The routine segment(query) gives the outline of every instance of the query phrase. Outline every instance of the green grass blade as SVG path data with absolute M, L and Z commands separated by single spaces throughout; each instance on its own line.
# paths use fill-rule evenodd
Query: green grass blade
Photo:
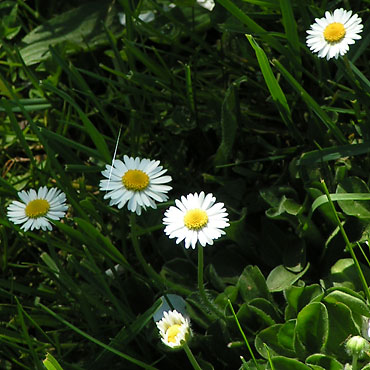
M 330 197 L 332 201 L 347 201 L 345 200 L 351 201 L 356 200 L 361 201 L 366 201 L 370 200 L 370 194 L 360 193 L 349 193 L 341 194 L 333 193 L 335 194 L 330 194 Z M 315 199 L 311 207 L 311 213 L 312 213 L 319 207 L 324 204 L 328 203 L 329 201 L 326 195 L 324 194 Z
M 284 55 L 286 52 L 280 42 L 275 39 L 277 38 L 272 37 L 269 32 L 255 22 L 242 10 L 230 0 L 216 0 L 220 4 L 245 25 L 246 25 L 251 32 L 256 35 L 260 37 L 273 48 L 280 53 Z
M 341 158 L 354 156 L 370 152 L 370 143 L 361 143 L 357 144 L 349 144 L 345 145 L 326 148 L 319 150 L 312 151 L 303 153 L 299 160 L 297 161 L 297 165 L 307 166 L 316 165 L 314 164 L 335 160 Z
M 107 163 L 111 163 L 111 155 L 107 145 L 104 139 L 102 134 L 99 132 L 91 121 L 74 100 L 72 97 L 63 91 L 55 87 L 51 84 L 46 81 L 43 85 L 46 89 L 56 94 L 75 108 L 78 113 L 81 120 L 86 129 L 86 130 L 97 149 L 100 153 Z
M 310 109 L 315 113 L 328 129 L 335 137 L 339 142 L 343 144 L 347 143 L 347 141 L 343 134 L 333 122 L 323 109 L 319 105 L 303 87 L 299 83 L 286 69 L 278 60 L 274 59 L 273 63 L 278 69 L 290 84 L 298 93 L 302 98 Z
M 232 150 L 236 135 L 237 130 L 239 125 L 240 115 L 240 105 L 238 97 L 238 88 L 241 83 L 246 81 L 246 77 L 240 77 L 237 81 L 233 82 L 227 90 L 225 96 L 224 100 L 222 104 L 221 117 L 221 121 L 222 137 L 220 145 L 216 153 L 215 157 L 214 162 L 216 166 L 224 164 L 228 161 Z
M 286 98 L 279 84 L 274 75 L 267 57 L 263 50 L 254 39 L 251 35 L 246 35 L 248 40 L 255 51 L 259 65 L 263 75 L 265 82 L 274 101 L 284 122 L 292 134 L 296 139 L 301 140 L 300 135 L 295 127 L 294 127 L 289 106 Z
M 54 357 L 49 353 L 48 352 L 44 361 L 43 360 L 43 365 L 45 366 L 47 370 L 63 370 L 63 369 Z
M 296 59 L 295 64 L 301 65 L 300 48 L 299 38 L 298 36 L 297 25 L 294 16 L 292 4 L 292 0 L 280 0 L 280 6 L 282 14 L 282 22 L 284 26 L 285 32 L 286 37 Z M 300 69 L 295 70 L 296 75 L 300 74 Z
M 152 370 L 156 370 L 156 368 L 149 365 L 128 355 L 121 352 L 109 346 L 97 339 L 75 326 L 47 307 L 40 303 L 37 303 L 37 307 L 38 306 L 65 325 L 86 339 L 107 350 L 128 361 L 142 368 Z

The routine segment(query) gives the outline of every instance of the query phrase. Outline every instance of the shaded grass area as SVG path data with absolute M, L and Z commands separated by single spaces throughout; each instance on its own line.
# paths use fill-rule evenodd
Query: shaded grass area
M 1 2 L 0 107 L 0 160 L 2 172 L 0 179 L 0 369 L 45 369 L 42 360 L 50 352 L 64 369 L 144 368 L 171 369 L 191 368 L 184 351 L 171 352 L 161 344 L 152 315 L 160 311 L 162 297 L 174 293 L 184 298 L 194 334 L 190 346 L 202 369 L 257 368 L 230 308 L 229 300 L 261 369 L 308 369 L 311 364 L 339 369 L 352 358 L 343 350 L 347 336 L 361 334 L 363 323 L 370 314 L 364 281 L 369 279 L 368 249 L 369 189 L 369 83 L 367 9 L 358 0 L 350 4 L 362 18 L 365 26 L 362 40 L 353 45 L 345 58 L 327 61 L 313 56 L 305 45 L 306 31 L 317 16 L 346 4 L 305 1 L 244 1 L 218 0 L 212 12 L 191 1 L 171 7 L 166 1 L 66 1 Z M 197 251 L 186 250 L 163 234 L 162 213 L 181 195 L 201 191 L 212 192 L 229 212 L 230 224 L 226 236 L 204 249 L 206 293 L 226 318 L 220 319 L 211 314 L 197 288 Z M 104 166 L 111 162 L 117 145 L 117 158 L 127 155 L 160 160 L 173 179 L 170 200 L 136 218 L 126 210 L 108 206 L 98 186 Z M 66 193 L 70 207 L 65 219 L 55 223 L 53 232 L 23 232 L 6 218 L 6 208 L 20 189 L 57 186 Z M 150 12 L 155 16 L 149 21 L 141 16 Z M 334 204 L 329 202 L 322 179 Z

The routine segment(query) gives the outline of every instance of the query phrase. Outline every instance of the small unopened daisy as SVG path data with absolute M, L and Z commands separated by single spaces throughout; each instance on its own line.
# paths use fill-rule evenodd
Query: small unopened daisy
M 171 175 L 162 176 L 167 170 L 161 166 L 159 161 L 129 157 L 125 155 L 122 162 L 121 160 L 114 160 L 113 165 L 106 165 L 106 169 L 102 171 L 102 175 L 107 178 L 100 181 L 99 187 L 101 191 L 107 192 L 104 197 L 104 199 L 110 198 L 110 205 L 116 205 L 120 209 L 128 203 L 127 207 L 130 211 L 135 212 L 140 216 L 142 207 L 144 210 L 148 207 L 156 208 L 156 202 L 162 202 L 168 199 L 166 193 L 172 189 L 172 186 L 164 185 L 172 181 Z
M 65 204 L 66 198 L 65 194 L 55 187 L 48 190 L 45 186 L 39 188 L 37 192 L 33 189 L 18 192 L 18 195 L 22 202 L 18 201 L 14 201 L 7 207 L 7 215 L 11 222 L 15 224 L 23 224 L 21 227 L 24 231 L 36 229 L 48 230 L 52 230 L 51 220 L 58 220 L 64 216 L 68 206 Z
M 361 18 L 356 14 L 352 15 L 352 11 L 347 11 L 342 8 L 334 10 L 333 14 L 328 11 L 325 12 L 325 17 L 315 19 L 315 23 L 311 25 L 311 29 L 307 31 L 308 35 L 306 39 L 307 44 L 311 51 L 318 54 L 319 57 L 324 58 L 328 60 L 334 57 L 337 59 L 339 55 L 344 56 L 349 49 L 349 45 L 355 43 L 355 40 L 361 39 L 360 33 L 362 32 L 363 27 Z
M 216 199 L 211 193 L 206 195 L 203 191 L 199 195 L 196 193 L 187 195 L 186 197 L 182 196 L 181 200 L 175 200 L 176 207 L 172 205 L 165 213 L 163 222 L 166 226 L 164 232 L 171 238 L 177 238 L 176 243 L 178 244 L 185 239 L 185 249 L 191 246 L 194 250 L 198 241 L 203 247 L 207 244 L 213 245 L 213 240 L 218 238 L 225 234 L 224 228 L 229 226 L 227 213 L 223 203 L 215 203 Z
M 188 318 L 186 318 L 180 313 L 175 310 L 172 311 L 164 312 L 161 320 L 156 323 L 160 333 L 162 342 L 166 345 L 174 349 L 181 348 L 187 342 L 188 342 L 191 336 L 190 322 Z

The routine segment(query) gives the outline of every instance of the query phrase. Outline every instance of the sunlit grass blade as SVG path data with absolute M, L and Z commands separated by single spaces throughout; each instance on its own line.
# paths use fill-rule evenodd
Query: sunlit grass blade
M 290 109 L 286 98 L 280 86 L 273 73 L 271 68 L 267 57 L 263 50 L 254 39 L 251 35 L 246 35 L 248 40 L 255 51 L 259 65 L 261 69 L 265 82 L 277 107 L 284 122 L 292 134 L 297 140 L 301 140 L 300 134 L 294 126 L 291 115 Z
M 48 370 L 63 370 L 63 369 L 55 358 L 49 353 L 47 353 L 46 357 L 43 362 L 43 364 L 46 368 Z
M 357 200 L 358 201 L 366 201 L 370 200 L 370 194 L 360 193 L 346 193 L 342 194 L 334 193 L 335 194 L 330 194 L 330 197 L 332 201 L 353 201 Z M 327 203 L 328 199 L 326 195 L 324 194 L 315 199 L 311 207 L 311 213 L 313 213 L 316 209 L 322 205 Z

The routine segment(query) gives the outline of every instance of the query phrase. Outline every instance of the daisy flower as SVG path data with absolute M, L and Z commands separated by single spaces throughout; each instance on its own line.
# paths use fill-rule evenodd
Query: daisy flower
M 360 33 L 362 32 L 363 27 L 361 18 L 356 14 L 352 15 L 352 11 L 347 11 L 342 8 L 335 10 L 333 14 L 327 11 L 325 13 L 325 17 L 315 19 L 315 23 L 311 25 L 311 29 L 307 31 L 308 35 L 306 39 L 306 43 L 313 53 L 318 53 L 318 57 L 325 58 L 328 60 L 334 57 L 337 59 L 339 55 L 344 56 L 349 49 L 349 45 L 355 43 L 355 40 L 361 39 Z
M 58 220 L 64 216 L 68 206 L 65 204 L 66 198 L 65 194 L 55 187 L 48 190 L 46 186 L 39 188 L 37 192 L 33 189 L 18 192 L 18 195 L 22 202 L 15 200 L 7 207 L 7 215 L 10 221 L 16 224 L 23 224 L 21 227 L 24 231 L 36 229 L 48 230 L 52 230 L 51 220 Z
M 132 212 L 136 212 L 140 216 L 142 207 L 145 211 L 147 207 L 157 208 L 155 201 L 160 202 L 166 201 L 169 197 L 165 194 L 173 187 L 164 184 L 168 183 L 172 180 L 171 176 L 161 176 L 168 171 L 161 166 L 159 161 L 129 157 L 125 155 L 122 160 L 113 160 L 113 166 L 106 164 L 106 169 L 102 171 L 102 175 L 107 178 L 100 181 L 99 187 L 101 191 L 107 191 L 103 199 L 111 198 L 109 205 L 116 205 L 120 209 L 128 202 L 127 208 Z
M 180 313 L 175 310 L 172 311 L 164 312 L 161 320 L 156 323 L 158 329 L 160 333 L 162 342 L 167 346 L 176 349 L 182 347 L 184 342 L 189 341 L 191 335 L 190 322 L 188 318 L 186 318 Z
M 178 244 L 185 239 L 185 248 L 189 249 L 190 245 L 194 249 L 198 241 L 203 247 L 207 244 L 213 245 L 213 240 L 218 238 L 226 233 L 222 229 L 229 226 L 227 213 L 223 203 L 215 203 L 216 199 L 211 193 L 206 195 L 203 191 L 199 195 L 196 193 L 187 195 L 187 197 L 182 196 L 181 200 L 175 200 L 176 207 L 172 205 L 165 213 L 163 222 L 166 226 L 164 232 L 171 238 L 177 238 L 176 243 Z

